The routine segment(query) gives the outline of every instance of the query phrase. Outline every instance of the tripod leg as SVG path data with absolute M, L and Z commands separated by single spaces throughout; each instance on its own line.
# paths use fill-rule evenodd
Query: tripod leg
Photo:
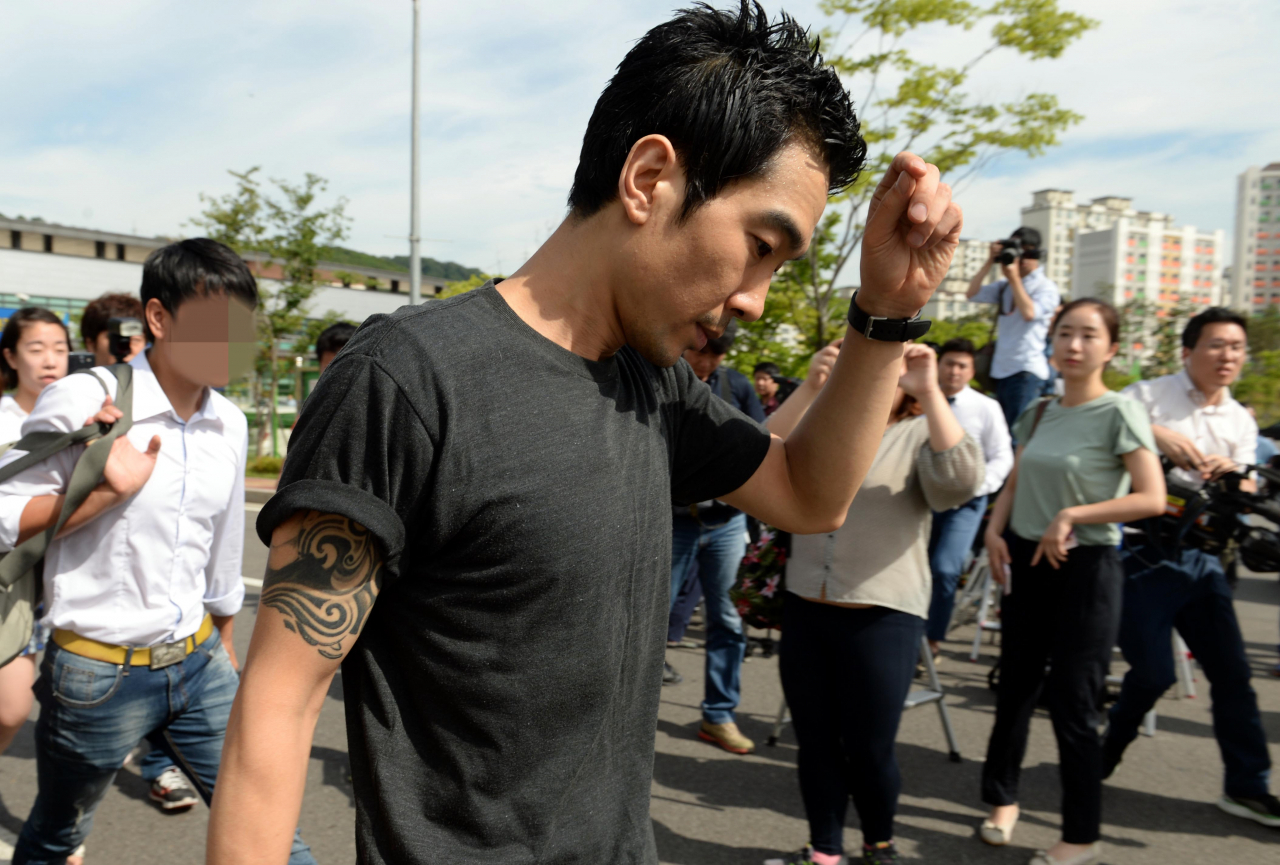
M 980 576 L 981 583 L 980 594 L 981 598 L 977 620 L 977 627 L 970 654 L 970 661 L 977 661 L 980 655 L 981 638 L 983 634 L 987 616 L 992 604 L 991 591 L 992 580 L 991 580 L 989 568 L 984 567 Z
M 781 732 L 788 719 L 787 716 L 787 704 L 784 696 L 781 702 L 772 731 L 766 742 L 768 746 L 776 746 Z
M 945 702 L 945 693 L 938 678 L 930 647 L 926 638 L 922 637 L 921 644 L 921 654 L 926 670 L 930 687 L 938 696 L 936 701 L 941 721 L 948 744 L 950 761 L 958 764 L 962 760 L 956 738 Z

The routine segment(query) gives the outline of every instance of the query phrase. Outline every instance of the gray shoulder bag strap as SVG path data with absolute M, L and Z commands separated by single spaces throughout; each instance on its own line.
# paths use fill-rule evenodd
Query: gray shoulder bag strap
M 47 530 L 28 539 L 0 558 L 0 665 L 6 664 L 20 653 L 29 643 L 35 622 L 35 609 L 39 602 L 40 586 L 37 571 L 50 543 L 102 479 L 112 443 L 132 427 L 132 368 L 127 363 L 108 367 L 118 382 L 115 404 L 123 416 L 112 425 L 94 424 L 67 433 L 39 432 L 30 433 L 12 446 L 28 453 L 0 469 L 0 482 L 6 481 L 28 468 L 73 445 L 87 444 L 70 477 L 58 520 Z M 96 378 L 108 395 L 107 387 L 98 376 L 85 370 Z

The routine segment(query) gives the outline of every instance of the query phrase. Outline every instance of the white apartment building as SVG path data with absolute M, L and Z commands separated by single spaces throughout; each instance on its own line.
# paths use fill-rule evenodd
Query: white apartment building
M 922 317 L 933 320 L 951 320 L 973 315 L 994 315 L 992 305 L 971 302 L 966 296 L 968 285 L 972 278 L 985 265 L 989 253 L 990 241 L 962 237 L 947 275 L 922 312 Z M 992 267 L 983 283 L 991 282 L 1001 278 L 998 268 Z
M 150 252 L 170 242 L 163 238 L 150 238 L 64 226 L 40 221 L 0 218 L 0 326 L 21 306 L 42 306 L 62 315 L 65 321 L 74 321 L 88 302 L 110 291 L 137 295 L 141 284 L 142 263 Z M 330 310 L 357 324 L 374 313 L 388 313 L 408 302 L 408 273 L 349 265 L 320 263 L 318 278 L 329 283 L 318 288 L 311 302 L 311 312 L 318 318 Z M 270 292 L 280 274 L 279 266 L 249 256 L 249 264 L 259 277 L 263 290 Z M 437 293 L 448 283 L 424 275 L 421 287 L 426 298 Z
M 1280 307 L 1280 161 L 1261 168 L 1253 166 L 1238 176 L 1232 280 L 1228 304 L 1239 311 L 1259 313 L 1270 307 Z
M 1132 199 L 1118 196 L 1105 196 L 1097 198 L 1086 204 L 1076 204 L 1073 192 L 1069 190 L 1047 189 L 1034 192 L 1031 206 L 1023 208 L 1021 225 L 1037 229 L 1042 235 L 1043 251 L 1042 264 L 1048 277 L 1057 284 L 1065 301 L 1073 298 L 1074 272 L 1074 245 L 1077 234 L 1108 229 L 1120 218 L 1172 221 L 1164 214 L 1137 211 L 1132 206 Z
M 1225 256 L 1225 232 L 1220 229 L 1213 232 L 1199 232 L 1192 226 L 1174 227 L 1164 215 L 1140 213 L 1133 217 L 1121 216 L 1108 228 L 1094 231 L 1080 231 L 1076 234 L 1073 270 L 1076 297 L 1101 296 L 1118 308 L 1130 300 L 1146 300 L 1158 306 L 1169 307 L 1183 299 L 1189 301 L 1195 311 L 1222 303 Z

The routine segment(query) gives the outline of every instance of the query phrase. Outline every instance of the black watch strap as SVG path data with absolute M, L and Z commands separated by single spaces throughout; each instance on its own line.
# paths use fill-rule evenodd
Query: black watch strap
M 848 320 L 853 329 L 867 338 L 880 341 L 888 341 L 905 342 L 917 339 L 925 335 L 931 329 L 932 321 L 919 319 L 919 315 L 909 319 L 894 319 L 869 315 L 857 305 L 857 291 L 850 300 Z

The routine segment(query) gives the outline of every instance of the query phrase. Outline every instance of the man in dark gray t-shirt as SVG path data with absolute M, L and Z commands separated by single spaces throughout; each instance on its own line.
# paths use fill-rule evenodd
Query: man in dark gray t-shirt
M 297 424 L 278 493 L 261 512 L 257 531 L 272 546 L 254 633 L 231 722 L 210 823 L 208 861 L 214 865 L 283 862 L 298 812 L 314 723 L 333 673 L 342 665 L 355 799 L 358 860 L 363 863 L 657 863 L 648 803 L 670 577 L 671 505 L 717 498 L 788 531 L 821 533 L 839 526 L 876 452 L 899 374 L 903 343 L 921 330 L 911 319 L 945 274 L 959 239 L 961 216 L 936 168 L 911 154 L 899 154 L 873 197 L 850 333 L 824 390 L 785 442 L 713 395 L 679 356 L 721 334 L 733 318 L 758 319 L 773 272 L 805 251 L 831 192 L 851 183 L 865 153 L 847 94 L 792 20 L 770 23 L 757 6 L 727 12 L 699 6 L 652 30 L 627 54 L 589 122 L 566 221 L 513 277 L 461 296 L 369 318 L 323 376 Z

